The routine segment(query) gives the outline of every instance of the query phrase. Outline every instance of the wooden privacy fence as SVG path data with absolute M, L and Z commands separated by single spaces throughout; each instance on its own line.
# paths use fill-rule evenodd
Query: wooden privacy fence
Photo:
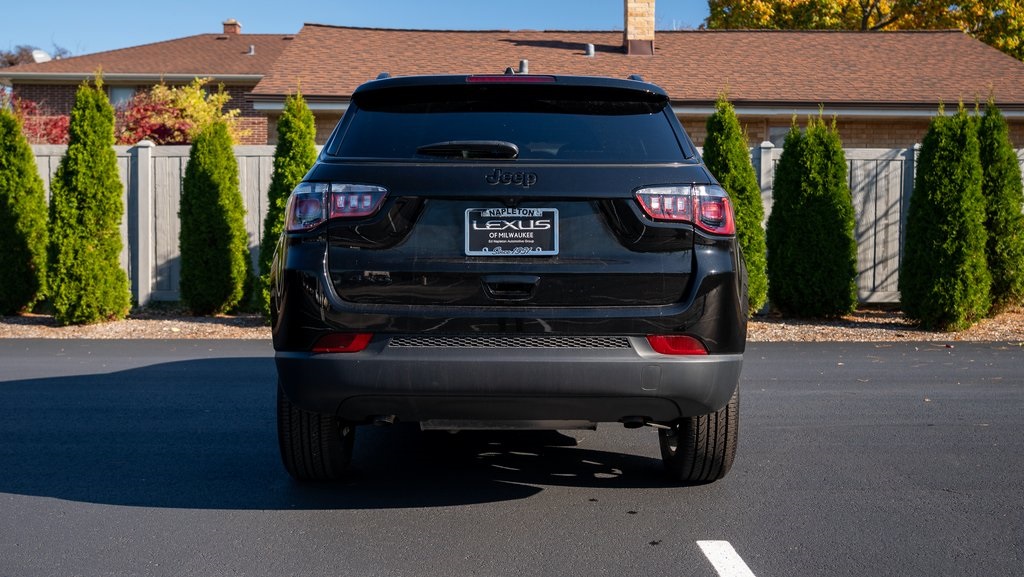
M 115 146 L 123 190 L 124 215 L 121 226 L 123 245 L 120 264 L 128 272 L 133 297 L 140 306 L 153 301 L 179 301 L 180 270 L 178 236 L 180 229 L 178 215 L 183 179 L 190 152 L 190 146 L 156 146 L 146 140 L 135 146 Z M 240 186 L 246 211 L 246 225 L 251 253 L 255 267 L 267 205 L 267 197 L 273 166 L 273 146 L 234 146 L 239 169 Z M 49 197 L 50 182 L 66 149 L 64 145 L 34 145 L 34 151 L 38 169 Z
M 847 175 L 855 213 L 855 238 L 858 249 L 858 299 L 868 303 L 899 302 L 898 276 L 905 224 L 910 195 L 913 190 L 917 151 L 917 147 L 904 149 L 846 149 Z M 755 170 L 759 173 L 766 220 L 771 210 L 774 174 L 782 150 L 766 142 L 752 151 Z
M 190 150 L 188 146 L 157 146 L 145 141 L 135 146 L 116 146 L 125 210 L 121 228 L 124 244 L 120 264 L 128 272 L 133 296 L 141 306 L 154 301 L 179 301 L 178 212 L 182 181 Z M 917 152 L 915 148 L 901 149 L 845 149 L 849 182 L 855 211 L 858 252 L 858 289 L 860 301 L 868 303 L 899 302 L 898 275 L 909 198 L 913 190 Z M 267 204 L 267 196 L 273 165 L 273 146 L 235 146 L 235 153 L 239 168 L 240 185 L 247 213 L 246 220 L 250 249 L 255 265 Z M 771 210 L 774 172 L 782 150 L 767 142 L 751 150 L 754 167 L 759 174 L 766 219 Z M 50 181 L 67 146 L 34 145 L 36 161 L 48 195 Z M 1023 148 L 1017 155 L 1024 168 Z

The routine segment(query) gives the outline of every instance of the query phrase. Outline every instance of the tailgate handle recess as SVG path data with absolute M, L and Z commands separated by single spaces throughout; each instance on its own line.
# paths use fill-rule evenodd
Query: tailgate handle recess
M 533 275 L 489 275 L 482 278 L 485 294 L 493 300 L 506 301 L 523 301 L 532 298 L 541 278 Z

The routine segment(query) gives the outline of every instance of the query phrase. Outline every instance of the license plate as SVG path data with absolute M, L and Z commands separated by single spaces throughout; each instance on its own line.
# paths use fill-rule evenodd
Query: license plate
M 558 254 L 558 210 L 553 208 L 490 208 L 488 209 L 467 209 L 465 215 L 466 222 L 465 245 L 466 255 L 477 256 L 549 256 Z

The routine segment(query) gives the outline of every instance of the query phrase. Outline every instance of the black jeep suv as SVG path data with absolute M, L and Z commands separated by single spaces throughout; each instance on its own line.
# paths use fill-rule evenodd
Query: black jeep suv
M 349 461 L 357 424 L 413 421 L 434 429 L 513 428 L 591 428 L 601 421 L 658 428 L 665 465 L 673 478 L 690 484 L 724 477 L 734 460 L 738 425 L 738 388 L 746 335 L 746 275 L 737 244 L 732 206 L 673 114 L 665 91 L 639 80 L 507 74 L 386 78 L 361 85 L 312 169 L 291 194 L 271 276 L 272 328 L 278 374 L 278 431 L 284 466 L 298 480 L 340 479 Z

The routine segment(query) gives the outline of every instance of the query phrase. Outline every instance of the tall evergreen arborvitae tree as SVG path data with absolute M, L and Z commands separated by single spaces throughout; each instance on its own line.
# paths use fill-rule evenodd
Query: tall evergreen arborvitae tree
M 766 226 L 767 269 L 769 280 L 769 299 L 774 306 L 787 311 L 793 295 L 803 281 L 798 277 L 802 253 L 801 247 L 802 235 L 799 210 L 800 206 L 800 174 L 805 138 L 794 117 L 793 123 L 785 138 L 782 152 L 775 169 L 773 188 L 772 209 Z
M 1024 188 L 1017 156 L 1010 142 L 1007 122 L 991 100 L 979 122 L 978 135 L 980 147 L 980 160 L 983 174 L 982 191 L 986 206 L 986 219 L 985 228 L 988 233 L 986 252 L 987 262 L 992 280 L 991 289 L 992 313 L 998 313 L 1010 306 L 1024 304 L 1024 207 Z
M 846 173 L 845 155 L 835 126 L 829 126 L 820 118 L 811 117 L 804 135 L 795 124 L 787 135 L 775 176 L 773 205 L 767 229 L 769 288 L 770 301 L 784 313 L 799 316 L 837 316 L 851 312 L 857 305 L 857 250 L 854 235 L 854 213 Z
M 259 282 L 256 294 L 259 299 L 258 305 L 265 315 L 269 315 L 269 274 L 275 249 L 284 224 L 286 205 L 291 192 L 315 162 L 317 154 L 315 144 L 316 131 L 314 117 L 300 92 L 286 99 L 283 113 L 277 123 L 278 140 L 274 154 L 274 169 L 268 195 L 268 209 L 265 217 L 259 259 Z
M 245 221 L 245 210 L 239 186 L 238 168 L 227 123 L 215 120 L 195 135 L 190 152 L 190 159 L 183 181 L 179 214 L 180 228 L 179 244 L 181 265 L 180 290 L 183 303 L 195 314 L 214 314 L 232 311 L 242 303 L 249 280 L 251 265 Z
M 45 293 L 47 249 L 47 209 L 43 183 L 38 174 L 32 150 L 22 132 L 21 123 L 11 110 L 3 107 L 0 101 L 0 232 L 0 266 L 4 279 L 0 284 L 0 315 L 11 315 L 30 308 L 42 299 Z
M 708 168 L 730 195 L 735 206 L 737 235 L 748 274 L 748 299 L 750 314 L 755 313 L 763 307 L 767 299 L 768 286 L 765 231 L 763 227 L 764 213 L 757 176 L 754 170 L 747 144 L 747 139 L 732 106 L 725 97 L 720 97 L 716 104 L 715 112 L 706 122 L 707 133 L 703 150 L 703 157 Z
M 49 292 L 55 312 L 55 320 L 61 324 L 83 324 L 123 318 L 129 310 L 131 297 L 127 275 L 120 265 L 122 246 L 120 224 L 123 212 L 122 187 L 114 148 L 114 112 L 98 78 L 95 85 L 83 84 L 78 90 L 70 118 L 68 150 L 61 161 L 51 185 L 50 213 Z
M 918 320 L 925 329 L 962 330 L 988 314 L 990 306 L 989 292 L 991 280 L 986 261 L 985 203 L 982 193 L 982 173 L 976 124 L 962 105 L 954 116 L 946 116 L 940 107 L 939 115 L 933 119 L 923 141 L 918 162 L 916 182 L 907 217 L 905 246 L 899 281 L 903 311 L 911 318 Z

